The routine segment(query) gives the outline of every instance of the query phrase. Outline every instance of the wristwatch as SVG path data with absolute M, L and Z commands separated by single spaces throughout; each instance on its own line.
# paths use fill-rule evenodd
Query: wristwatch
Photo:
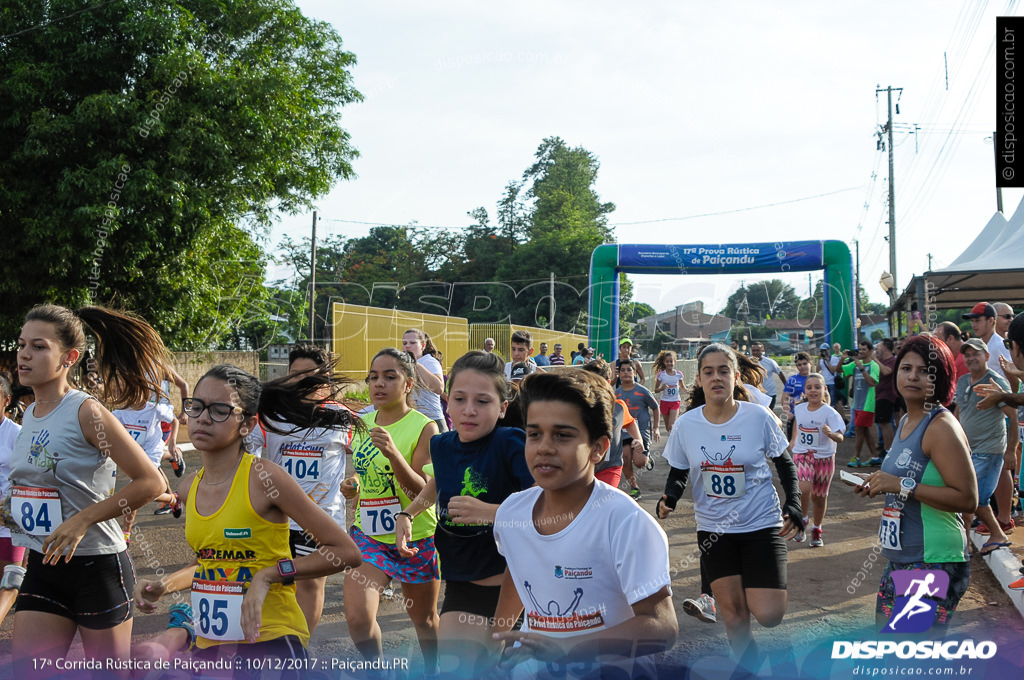
M 292 585 L 295 581 L 295 576 L 297 572 L 292 559 L 282 558 L 277 563 L 278 574 L 282 577 L 282 585 Z
M 906 501 L 914 492 L 917 485 L 917 481 L 910 477 L 903 477 L 900 481 L 900 486 L 899 497 L 901 501 Z

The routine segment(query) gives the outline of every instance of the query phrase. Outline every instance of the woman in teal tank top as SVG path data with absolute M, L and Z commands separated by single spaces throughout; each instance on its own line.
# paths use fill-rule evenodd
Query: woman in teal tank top
M 883 555 L 889 560 L 881 580 L 876 606 L 876 623 L 888 633 L 919 633 L 934 627 L 944 629 L 969 583 L 969 566 L 966 553 L 966 534 L 959 512 L 974 512 L 978 503 L 977 484 L 966 436 L 959 423 L 945 407 L 954 398 L 955 370 L 952 354 L 944 343 L 928 333 L 905 341 L 895 363 L 896 385 L 908 408 L 897 430 L 892 447 L 880 470 L 865 478 L 866 483 L 856 489 L 861 496 L 887 495 L 879 530 Z

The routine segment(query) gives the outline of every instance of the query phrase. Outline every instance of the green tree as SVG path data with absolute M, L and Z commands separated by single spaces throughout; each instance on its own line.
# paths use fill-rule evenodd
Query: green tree
M 510 307 L 510 316 L 515 323 L 534 325 L 539 317 L 551 318 L 549 274 L 556 275 L 554 326 L 559 330 L 585 330 L 590 258 L 595 247 L 614 239 L 607 225 L 607 215 L 615 209 L 614 204 L 601 202 L 594 188 L 600 165 L 595 156 L 582 147 L 569 148 L 558 136 L 544 139 L 535 155 L 535 163 L 524 173 L 523 181 L 529 184 L 528 197 L 533 200 L 529 213 L 529 226 L 526 232 L 527 241 L 516 247 L 511 256 L 502 261 L 497 272 L 498 280 L 508 282 L 516 287 L 515 298 Z
M 791 285 L 777 279 L 759 282 L 740 288 L 731 295 L 720 314 L 735 319 L 750 318 L 752 322 L 768 318 L 794 318 L 801 301 Z
M 117 304 L 146 316 L 174 349 L 190 349 L 259 341 L 257 335 L 236 329 L 270 313 L 262 283 L 266 264 L 256 244 L 277 211 L 305 211 L 338 180 L 352 176 L 350 161 L 357 155 L 341 125 L 341 108 L 360 99 L 348 73 L 355 61 L 330 25 L 305 18 L 292 4 L 278 0 L 235 0 L 228 5 L 200 0 L 123 0 L 84 7 L 78 0 L 8 0 L 0 20 L 0 144 L 0 228 L 8 240 L 0 292 L 6 302 L 0 315 L 0 332 L 11 338 L 27 308 L 44 300 L 76 306 L 86 302 Z M 249 291 L 247 305 L 237 299 L 241 291 Z

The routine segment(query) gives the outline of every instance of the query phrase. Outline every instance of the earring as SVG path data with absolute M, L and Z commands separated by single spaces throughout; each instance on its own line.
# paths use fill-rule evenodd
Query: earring
M 246 437 L 249 433 L 249 431 L 245 429 L 241 429 L 240 431 L 240 435 L 243 437 Z

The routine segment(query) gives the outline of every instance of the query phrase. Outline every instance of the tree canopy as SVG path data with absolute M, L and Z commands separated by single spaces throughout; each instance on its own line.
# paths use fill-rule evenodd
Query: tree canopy
M 339 180 L 353 176 L 351 161 L 357 154 L 341 124 L 341 108 L 360 99 L 348 71 L 356 63 L 331 25 L 306 18 L 288 0 L 232 0 L 215 4 L 204 0 L 128 0 L 99 4 L 85 12 L 77 0 L 9 0 L 0 18 L 0 223 L 8 242 L 0 291 L 6 302 L 0 316 L 3 337 L 15 337 L 26 309 L 43 301 L 75 306 L 90 302 L 126 307 L 144 315 L 174 349 L 188 349 L 248 343 L 261 334 L 274 305 L 264 284 L 266 259 L 258 244 L 276 211 L 291 213 L 307 210 Z

